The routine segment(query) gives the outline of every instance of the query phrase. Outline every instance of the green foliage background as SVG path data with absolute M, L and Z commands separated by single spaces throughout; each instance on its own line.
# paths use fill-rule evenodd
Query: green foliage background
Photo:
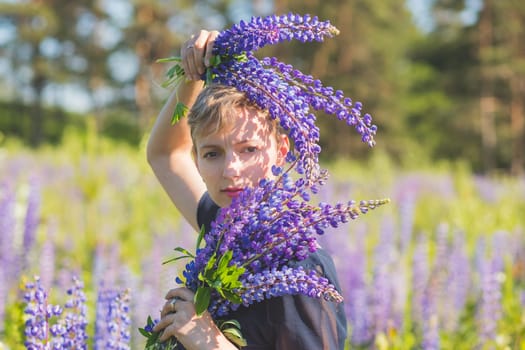
M 245 2 L 242 7 L 231 1 L 198 1 L 199 11 L 193 11 L 193 2 L 152 0 L 108 2 L 34 1 L 29 4 L 0 1 L 0 26 L 14 33 L 0 44 L 0 53 L 7 68 L 0 71 L 0 130 L 4 136 L 18 137 L 31 146 L 58 142 L 65 126 L 84 118 L 93 118 L 99 132 L 135 145 L 150 127 L 167 93 L 160 86 L 169 65 L 156 63 L 157 59 L 177 54 L 182 42 L 199 29 L 221 29 L 252 15 L 280 14 L 289 12 L 308 13 L 330 21 L 340 29 L 340 35 L 323 43 L 287 43 L 261 50 L 260 56 L 273 55 L 316 77 L 364 104 L 364 111 L 372 114 L 379 128 L 378 147 L 398 162 L 417 153 L 432 161 L 457 160 L 465 162 L 477 173 L 503 172 L 522 175 L 525 168 L 525 34 L 521 25 L 525 18 L 525 4 L 511 0 L 482 0 L 478 9 L 467 1 L 421 1 L 429 10 L 429 14 L 413 14 L 407 8 L 405 0 L 308 1 L 290 0 Z M 356 138 L 348 136 L 338 122 L 319 116 L 322 133 L 323 158 L 328 161 L 343 157 L 366 159 L 369 154 Z M 74 117 L 61 109 L 62 93 L 75 86 L 79 87 L 92 104 L 88 115 Z M 416 16 L 434 24 L 424 30 L 413 25 Z M 474 21 L 460 20 L 469 7 Z

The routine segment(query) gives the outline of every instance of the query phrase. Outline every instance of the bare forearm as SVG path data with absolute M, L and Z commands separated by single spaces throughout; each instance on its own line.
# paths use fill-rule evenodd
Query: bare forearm
M 178 102 L 184 103 L 187 107 L 191 107 L 203 87 L 203 83 L 190 81 L 182 84 L 177 92 L 172 92 L 159 114 L 152 130 L 147 149 L 147 159 L 157 178 L 172 201 L 180 212 L 194 228 L 198 231 L 196 216 L 198 202 L 206 188 L 199 175 L 191 154 L 192 144 L 187 118 L 183 118 L 173 125 L 171 123 L 173 113 Z
M 181 342 L 187 350 L 238 350 L 238 348 L 234 345 L 221 333 L 215 335 L 209 332 L 205 332 L 199 339 L 194 339 L 182 341 Z M 196 338 L 193 335 L 192 338 Z
M 173 125 L 171 123 L 174 112 L 179 102 L 190 108 L 194 104 L 204 85 L 200 78 L 205 71 L 205 62 L 209 62 L 212 51 L 213 41 L 219 32 L 200 31 L 198 35 L 194 35 L 181 47 L 181 61 L 187 81 L 180 84 L 177 90 L 172 92 L 160 112 L 152 129 L 147 148 L 147 159 L 154 173 L 170 198 L 180 212 L 195 229 L 199 231 L 196 214 L 199 201 L 206 190 L 206 186 L 201 178 L 192 156 L 192 143 L 190 131 L 186 118 L 183 118 Z

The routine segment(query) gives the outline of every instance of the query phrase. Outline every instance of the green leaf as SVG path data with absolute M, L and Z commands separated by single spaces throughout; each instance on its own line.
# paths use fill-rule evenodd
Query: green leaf
M 236 335 L 225 332 L 224 334 L 229 340 L 230 341 L 239 347 L 243 347 L 247 346 L 247 342 L 244 338 L 236 336 Z
M 242 298 L 238 295 L 228 290 L 222 290 L 222 293 L 221 293 L 224 298 L 236 304 L 241 304 L 242 302 Z
M 213 76 L 210 68 L 207 68 L 206 71 L 206 85 L 211 85 L 211 84 L 213 81 Z
M 236 327 L 236 328 L 240 329 L 241 327 L 240 323 L 236 320 L 234 319 L 230 319 L 232 320 L 222 320 L 220 323 L 220 328 L 222 331 L 223 327 L 225 328 L 228 326 Z
M 176 257 L 163 261 L 162 263 L 163 265 L 168 263 L 180 260 L 180 259 L 189 258 L 188 256 L 178 256 L 180 257 Z
M 226 269 L 222 271 L 219 277 L 223 283 L 231 289 L 242 287 L 242 283 L 239 280 L 240 276 L 245 272 L 245 267 L 231 266 Z
M 177 123 L 181 118 L 185 117 L 188 111 L 189 110 L 187 106 L 181 102 L 178 102 L 176 106 L 172 117 L 171 124 L 173 125 Z
M 196 292 L 194 298 L 195 307 L 197 315 L 202 315 L 207 309 L 209 305 L 211 296 L 211 287 L 202 286 L 198 287 Z
M 218 278 L 213 278 L 213 280 L 211 282 L 210 286 L 220 292 L 221 292 L 222 286 L 223 285 L 221 280 Z
M 182 77 L 180 76 L 171 76 L 173 77 L 169 77 L 160 85 L 165 88 L 169 87 L 173 85 L 178 85 L 182 79 Z
M 166 76 L 170 79 L 176 76 L 176 72 L 177 66 L 175 66 L 177 65 L 173 66 L 167 71 Z
M 195 258 L 195 257 L 191 252 L 186 249 L 182 247 L 177 247 L 175 248 L 174 249 L 174 250 L 183 254 L 184 254 L 188 257 Z
M 195 258 L 195 256 L 190 252 L 186 249 L 181 247 L 178 247 L 174 249 L 176 251 L 183 254 L 183 255 L 172 258 L 162 262 L 162 264 L 166 264 L 172 262 L 182 259 L 189 258 Z
M 217 55 L 215 55 L 211 57 L 210 62 L 210 66 L 214 66 L 212 67 L 218 66 L 221 62 L 221 57 Z
M 239 61 L 240 62 L 246 62 L 248 61 L 248 57 L 247 57 L 246 53 L 243 53 L 235 56 L 235 60 Z
M 138 329 L 140 334 L 147 338 L 149 338 L 151 334 L 151 332 L 147 331 L 143 328 L 140 328 Z
M 219 273 L 220 274 L 227 269 L 228 265 L 232 258 L 233 254 L 234 253 L 230 250 L 228 250 L 219 260 L 217 269 Z
M 181 62 L 182 60 L 183 59 L 179 56 L 172 56 L 170 57 L 157 59 L 156 62 L 158 63 L 175 62 Z
M 228 339 L 233 343 L 241 347 L 248 345 L 246 341 L 243 337 L 241 331 L 241 327 L 238 321 L 233 319 L 231 320 L 219 320 L 218 323 L 219 328 Z
M 185 75 L 185 72 L 182 66 L 178 64 L 174 65 L 175 74 L 179 77 L 183 77 L 181 76 Z
M 231 341 L 233 339 L 227 335 L 229 335 L 233 337 L 235 344 L 243 346 L 246 346 L 246 341 L 242 336 L 242 334 L 240 330 L 235 328 L 228 328 L 222 331 Z
M 206 226 L 202 225 L 197 239 L 196 247 L 196 251 L 200 248 L 202 241 L 204 237 L 205 231 L 205 227 Z
M 146 346 L 155 346 L 152 348 L 155 348 L 157 343 L 160 336 L 160 333 L 152 333 L 148 339 Z
M 220 286 L 215 284 L 218 282 L 217 275 L 217 270 L 212 267 L 213 268 L 206 269 L 204 272 L 203 278 L 202 280 L 211 286 L 213 285 Z
M 206 266 L 203 272 L 204 272 L 204 276 L 209 279 L 213 278 L 213 277 L 215 273 L 214 268 L 216 260 L 216 255 L 213 255 L 208 261 Z

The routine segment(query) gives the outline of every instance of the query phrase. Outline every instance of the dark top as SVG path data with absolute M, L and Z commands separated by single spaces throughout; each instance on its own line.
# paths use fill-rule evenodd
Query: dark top
M 252 350 L 300 350 L 343 349 L 347 334 L 347 326 L 343 303 L 336 303 L 309 297 L 301 294 L 272 298 L 246 307 L 242 306 L 237 310 L 229 314 L 228 318 L 237 320 L 241 326 L 241 331 L 248 345 L 241 349 Z M 340 291 L 339 285 L 334 264 L 330 256 L 323 249 L 319 249 L 306 259 L 298 263 L 308 270 L 316 269 L 324 275 Z M 211 229 L 211 224 L 220 208 L 214 203 L 206 192 L 199 202 L 197 215 L 198 227 L 204 226 L 207 233 Z

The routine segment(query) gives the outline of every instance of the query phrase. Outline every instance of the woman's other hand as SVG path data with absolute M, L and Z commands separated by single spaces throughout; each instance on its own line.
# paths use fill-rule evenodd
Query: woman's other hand
M 161 311 L 161 319 L 157 325 L 152 329 L 156 332 L 162 332 L 162 336 L 158 339 L 162 342 L 167 340 L 173 336 L 188 350 L 199 349 L 237 349 L 231 342 L 230 343 L 218 328 L 208 312 L 206 311 L 201 315 L 197 315 L 194 302 L 194 293 L 190 290 L 186 288 L 177 288 L 169 291 L 166 296 L 166 302 Z

